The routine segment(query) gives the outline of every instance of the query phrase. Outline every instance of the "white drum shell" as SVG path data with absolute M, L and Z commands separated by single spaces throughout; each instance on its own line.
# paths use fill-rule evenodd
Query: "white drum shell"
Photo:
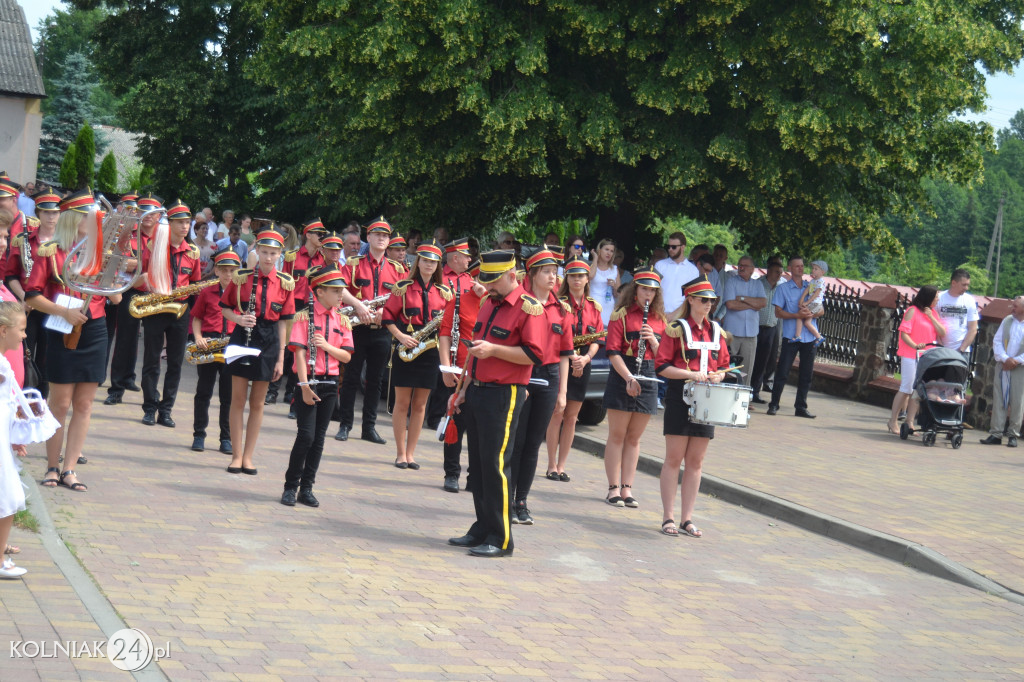
M 752 391 L 751 387 L 734 384 L 715 384 L 691 382 L 683 387 L 683 399 L 689 406 L 690 421 L 694 423 L 726 427 L 747 428 L 749 420 L 749 407 Z

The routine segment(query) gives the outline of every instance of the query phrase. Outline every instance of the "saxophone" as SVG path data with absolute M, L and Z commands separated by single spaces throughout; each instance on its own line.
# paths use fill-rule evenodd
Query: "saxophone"
M 604 330 L 595 333 L 578 335 L 573 337 L 573 347 L 578 349 L 598 341 L 606 336 L 607 332 Z
M 223 350 L 227 346 L 229 341 L 228 337 L 221 337 L 207 340 L 207 347 L 204 351 L 194 342 L 187 343 L 186 350 L 185 359 L 189 364 L 196 365 L 205 364 L 213 362 L 223 362 L 224 358 L 223 353 L 217 352 Z
M 173 313 L 180 319 L 188 309 L 188 302 L 176 300 L 183 297 L 187 297 L 197 293 L 208 287 L 219 284 L 218 278 L 206 281 L 195 283 L 174 289 L 168 294 L 152 293 L 134 297 L 129 306 L 129 312 L 132 317 L 139 318 L 162 313 Z
M 419 330 L 415 332 L 410 336 L 417 341 L 417 345 L 413 348 L 401 347 L 398 353 L 400 359 L 406 362 L 410 362 L 429 349 L 437 347 L 437 338 L 434 336 L 428 340 L 423 340 L 431 336 L 439 327 L 441 323 L 443 315 L 443 311 L 437 311 L 429 323 Z
M 24 279 L 21 281 L 27 281 L 31 273 L 33 265 L 33 261 L 31 253 L 32 249 L 29 240 L 29 233 L 23 233 L 20 248 L 24 274 Z

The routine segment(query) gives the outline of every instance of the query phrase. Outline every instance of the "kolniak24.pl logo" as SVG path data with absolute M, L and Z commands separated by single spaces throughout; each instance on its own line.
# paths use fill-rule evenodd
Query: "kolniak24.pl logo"
M 142 670 L 152 661 L 170 657 L 171 650 L 169 641 L 162 647 L 155 647 L 149 636 L 141 630 L 125 628 L 116 632 L 106 641 L 41 641 L 29 640 L 10 641 L 10 658 L 108 658 L 114 666 L 121 670 L 132 672 Z

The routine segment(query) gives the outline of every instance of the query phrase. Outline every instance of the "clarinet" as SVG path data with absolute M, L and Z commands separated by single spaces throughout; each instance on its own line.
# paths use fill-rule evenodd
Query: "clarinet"
M 253 280 L 249 302 L 246 311 L 247 314 L 251 313 L 255 314 L 255 310 L 258 284 L 259 280 L 259 273 L 258 269 L 253 272 Z M 252 327 L 246 327 L 245 332 L 245 347 L 251 347 Z M 247 356 L 239 359 L 237 362 L 242 365 L 250 365 L 254 362 L 252 356 Z
M 644 360 L 646 352 L 646 342 L 641 334 L 638 342 L 637 365 L 636 373 L 632 376 L 639 381 L 658 381 L 653 377 L 649 377 L 642 375 L 642 364 Z M 644 306 L 642 321 L 642 326 L 647 325 L 650 303 L 648 300 Z
M 457 353 L 460 337 L 460 322 L 459 317 L 461 289 L 457 279 L 455 284 L 456 288 L 453 320 L 451 334 L 451 346 L 450 350 L 451 358 L 451 365 L 456 367 L 457 361 Z
M 317 348 L 314 342 L 314 338 L 316 330 L 314 316 L 314 294 L 311 288 L 309 295 L 308 306 L 308 329 L 307 340 L 308 370 L 307 381 L 311 382 L 315 380 L 315 372 L 317 356 Z

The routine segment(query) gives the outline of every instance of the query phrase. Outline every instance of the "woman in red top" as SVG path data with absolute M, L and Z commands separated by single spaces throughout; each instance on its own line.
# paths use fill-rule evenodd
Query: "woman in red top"
M 577 348 L 574 344 L 574 353 L 570 357 L 570 366 L 564 410 L 555 409 L 547 429 L 546 438 L 548 461 L 546 478 L 566 482 L 571 479 L 565 472 L 565 465 L 575 433 L 577 417 L 584 401 L 591 371 L 591 362 L 601 346 L 601 342 L 595 341 Z M 564 278 L 558 293 L 559 300 L 569 305 L 572 337 L 598 333 L 604 330 L 601 306 L 590 296 L 589 285 L 590 266 L 582 257 L 576 256 L 566 261 L 564 268 Z
M 81 335 L 76 350 L 65 349 L 63 333 L 47 329 L 47 356 L 48 380 L 51 384 L 48 403 L 54 416 L 62 426 L 46 444 L 48 468 L 42 484 L 47 487 L 64 486 L 76 491 L 86 491 L 86 486 L 78 481 L 73 469 L 59 470 L 58 465 L 63 448 L 65 468 L 79 461 L 90 422 L 92 403 L 100 381 L 104 379 L 107 341 L 105 317 L 105 296 L 91 296 L 87 309 L 65 307 L 55 302 L 61 294 L 80 300 L 83 296 L 64 285 L 61 275 L 64 262 L 76 243 L 83 238 L 88 239 L 84 254 L 94 254 L 97 240 L 97 210 L 90 190 L 86 188 L 65 198 L 60 205 L 61 215 L 57 223 L 54 240 L 39 247 L 37 259 L 25 284 L 26 302 L 32 308 L 62 319 L 72 325 L 81 325 Z M 68 410 L 73 406 L 72 415 L 67 427 L 67 442 L 64 448 L 64 424 Z M 82 271 L 91 265 L 84 258 L 75 266 Z M 115 303 L 120 302 L 121 294 L 108 296 Z
M 397 342 L 398 347 L 415 348 L 419 342 L 411 335 L 433 320 L 436 315 L 442 314 L 448 301 L 452 298 L 450 289 L 442 284 L 441 269 L 442 247 L 433 239 L 418 246 L 411 278 L 396 283 L 384 308 L 381 321 Z M 422 427 L 428 398 L 437 381 L 440 361 L 438 349 L 435 345 L 408 362 L 401 359 L 396 348 L 391 357 L 391 383 L 395 390 L 393 425 L 397 453 L 395 463 L 396 468 L 418 470 L 421 466 L 413 459 Z M 436 340 L 436 336 L 431 335 L 422 341 Z
M 726 336 L 716 322 L 709 317 L 717 298 L 711 283 L 703 276 L 684 285 L 684 300 L 680 316 L 667 327 L 666 336 L 657 354 L 657 369 L 659 374 L 669 380 L 665 401 L 664 432 L 666 439 L 666 454 L 660 477 L 660 484 L 664 516 L 661 533 L 678 537 L 680 530 L 694 537 L 702 537 L 702 532 L 690 521 L 700 484 L 702 463 L 710 441 L 714 436 L 714 426 L 691 423 L 689 419 L 689 407 L 683 400 L 683 386 L 688 381 L 720 383 L 723 375 L 715 371 L 728 367 L 730 361 Z M 681 487 L 683 525 L 677 530 L 672 515 L 680 465 L 685 461 Z M 682 325 L 687 325 L 689 335 Z M 718 345 L 713 344 L 717 335 Z
M 612 314 L 607 328 L 606 347 L 611 366 L 602 405 L 608 410 L 609 431 L 605 452 L 605 465 L 608 482 L 607 504 L 637 508 L 639 503 L 630 494 L 639 457 L 639 441 L 650 419 L 657 409 L 657 382 L 654 371 L 654 361 L 666 323 L 660 286 L 661 275 L 652 268 L 638 270 L 618 298 L 616 310 Z M 645 344 L 643 362 L 638 361 L 641 339 Z M 648 305 L 648 313 L 644 313 L 644 305 Z

